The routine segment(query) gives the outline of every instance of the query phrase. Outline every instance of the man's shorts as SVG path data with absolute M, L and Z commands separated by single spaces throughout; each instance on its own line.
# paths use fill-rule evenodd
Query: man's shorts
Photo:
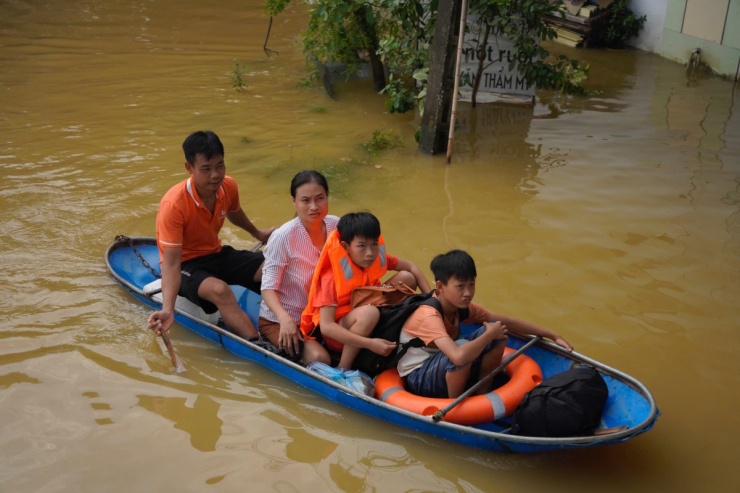
M 241 285 L 259 294 L 261 283 L 254 281 L 254 276 L 264 261 L 264 255 L 260 252 L 253 252 L 235 249 L 229 246 L 224 246 L 219 252 L 192 259 L 182 263 L 181 267 L 182 279 L 179 294 L 197 304 L 207 313 L 213 313 L 218 310 L 214 304 L 198 296 L 198 288 L 207 277 L 215 277 L 231 285 Z
M 414 394 L 426 397 L 447 398 L 448 394 L 446 379 L 447 372 L 458 371 L 469 365 L 459 366 L 454 365 L 441 350 L 425 360 L 422 365 L 406 376 L 406 387 L 408 391 Z M 466 388 L 469 388 L 477 382 L 480 368 L 483 357 L 499 344 L 506 341 L 502 339 L 492 341 L 486 346 L 478 357 L 469 364 L 471 366 Z M 482 326 L 465 339 L 459 339 L 455 341 L 458 346 L 480 337 L 485 331 L 485 326 Z

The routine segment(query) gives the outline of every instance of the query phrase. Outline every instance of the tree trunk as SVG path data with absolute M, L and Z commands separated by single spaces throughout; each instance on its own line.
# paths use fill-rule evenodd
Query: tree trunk
M 420 149 L 429 154 L 435 154 L 447 151 L 451 105 L 453 99 L 457 29 L 460 18 L 461 10 L 460 2 L 453 0 L 439 0 L 438 14 L 432 46 L 430 67 L 427 88 L 427 95 L 424 107 L 419 144 Z
M 474 109 L 476 107 L 477 97 L 477 93 L 479 89 L 480 85 L 481 78 L 487 61 L 485 56 L 479 56 L 479 61 L 476 76 L 472 90 L 471 101 L 471 105 Z M 484 53 L 488 45 L 488 41 L 491 29 L 490 23 L 486 22 L 486 28 L 484 38 L 482 44 L 482 49 L 480 43 L 478 48 L 484 50 Z
M 378 46 L 378 40 L 375 26 L 370 24 L 367 20 L 367 10 L 371 7 L 362 7 L 354 11 L 356 21 L 359 27 L 365 35 L 368 41 L 368 54 L 372 70 L 375 91 L 379 92 L 385 88 L 386 84 L 384 67 L 380 59 L 377 54 Z

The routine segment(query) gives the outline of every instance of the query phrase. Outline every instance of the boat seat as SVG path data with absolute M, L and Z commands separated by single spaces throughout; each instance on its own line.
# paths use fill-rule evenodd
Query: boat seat
M 213 325 L 218 325 L 220 318 L 220 312 L 218 311 L 210 314 L 206 314 L 201 307 L 192 302 L 186 298 L 178 295 L 176 301 L 176 308 L 198 319 L 209 323 Z M 149 296 L 158 303 L 162 303 L 161 284 L 161 279 L 157 279 L 144 286 L 143 291 L 145 295 Z M 150 295 L 149 293 L 154 293 Z

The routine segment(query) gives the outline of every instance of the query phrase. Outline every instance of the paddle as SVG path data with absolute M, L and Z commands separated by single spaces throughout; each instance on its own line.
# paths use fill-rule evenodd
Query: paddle
M 510 363 L 527 349 L 541 340 L 542 336 L 535 336 L 523 346 L 507 357 L 492 371 L 467 390 L 447 406 L 443 409 L 436 411 L 432 417 L 434 422 L 438 422 L 443 419 L 446 414 L 461 402 L 500 372 Z
M 170 339 L 168 335 L 162 331 L 161 336 L 176 372 L 179 373 L 185 371 L 185 368 L 183 364 L 178 358 Z M 144 294 L 150 298 L 154 295 L 161 293 L 162 291 L 161 287 L 160 287 L 150 291 L 145 291 Z
M 175 371 L 178 373 L 185 371 L 185 368 L 182 362 L 178 358 L 173 346 L 168 335 L 164 332 L 161 333 L 162 340 L 163 340 L 171 359 L 172 363 L 175 368 Z
M 177 356 L 175 350 L 167 333 L 163 332 L 162 331 L 161 336 L 176 372 L 179 373 L 185 371 L 184 365 Z M 162 292 L 161 287 L 144 293 L 144 294 L 149 297 Z M 249 250 L 254 252 L 263 246 L 263 242 L 259 241 Z
M 630 427 L 627 425 L 622 425 L 614 427 L 594 430 L 594 436 L 601 436 L 621 432 L 626 430 Z

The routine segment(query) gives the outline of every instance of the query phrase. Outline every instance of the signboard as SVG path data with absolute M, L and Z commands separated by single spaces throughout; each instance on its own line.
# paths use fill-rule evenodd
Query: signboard
M 512 41 L 504 36 L 492 31 L 489 33 L 487 44 L 484 46 L 486 23 L 470 11 L 467 20 L 468 30 L 464 38 L 461 66 L 461 74 L 459 84 L 461 101 L 470 101 L 473 87 L 479 67 L 479 62 L 483 59 L 483 69 L 476 99 L 479 103 L 498 99 L 498 95 L 518 96 L 522 99 L 530 99 L 534 97 L 536 88 L 534 84 L 528 87 L 523 75 L 514 68 L 509 68 L 511 62 L 517 55 Z

